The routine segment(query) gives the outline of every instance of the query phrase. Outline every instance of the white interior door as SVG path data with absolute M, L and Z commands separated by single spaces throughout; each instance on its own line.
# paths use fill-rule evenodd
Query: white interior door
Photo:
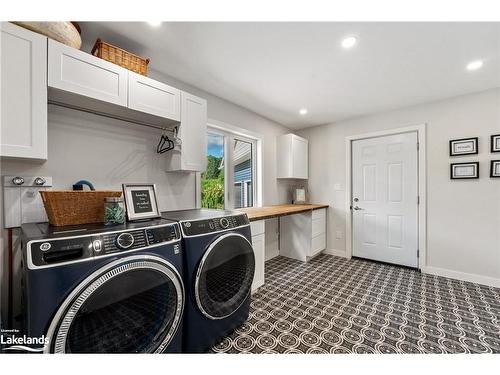
M 352 218 L 353 256 L 413 267 L 418 267 L 418 163 L 417 132 L 405 133 L 352 141 Z

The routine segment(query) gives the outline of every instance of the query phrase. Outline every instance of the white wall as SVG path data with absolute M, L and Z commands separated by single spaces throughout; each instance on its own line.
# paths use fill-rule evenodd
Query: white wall
M 55 106 L 49 106 L 48 119 L 48 159 L 45 163 L 2 159 L 0 163 L 0 175 L 45 175 L 53 177 L 54 189 L 71 189 L 72 184 L 80 179 L 87 179 L 94 183 L 97 189 L 120 189 L 123 182 L 147 182 L 156 183 L 159 196 L 159 205 L 161 210 L 174 210 L 194 207 L 196 194 L 195 177 L 194 173 L 166 173 L 163 168 L 164 156 L 155 153 L 160 131 L 130 123 Z M 150 76 L 208 100 L 208 118 L 260 133 L 264 137 L 263 146 L 263 204 L 285 203 L 289 189 L 286 183 L 276 180 L 275 151 L 275 136 L 287 133 L 289 129 L 236 105 L 168 77 L 152 72 Z M 2 294 L 1 303 L 3 310 L 6 306 L 6 268 L 7 254 L 4 245 L 1 249 L 0 260 L 1 289 Z M 276 225 L 271 221 L 267 228 L 270 238 L 270 252 L 276 252 Z M 6 243 L 6 231 L 0 229 L 0 243 Z M 2 228 L 3 215 L 0 215 L 0 228 Z
M 490 135 L 500 133 L 500 88 L 479 93 L 368 116 L 303 130 L 297 133 L 309 139 L 310 165 L 309 191 L 311 202 L 330 204 L 328 223 L 328 248 L 340 255 L 345 254 L 345 205 L 347 197 L 345 189 L 346 181 L 345 137 L 352 135 L 387 129 L 427 123 L 427 266 L 425 271 L 500 286 L 500 179 L 489 179 L 489 160 L 500 159 L 500 154 L 490 154 Z M 480 152 L 478 156 L 449 158 L 448 140 L 478 135 Z M 453 161 L 480 161 L 480 180 L 450 181 L 449 176 L 449 164 Z M 343 231 L 342 240 L 335 239 L 335 231 Z M 340 183 L 343 191 L 334 191 L 334 183 Z

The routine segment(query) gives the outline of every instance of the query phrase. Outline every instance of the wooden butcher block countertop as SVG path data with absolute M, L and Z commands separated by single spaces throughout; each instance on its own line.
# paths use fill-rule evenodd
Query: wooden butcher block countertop
M 254 221 L 268 219 L 283 216 L 305 212 L 318 209 L 327 208 L 329 205 L 311 204 L 286 204 L 282 205 L 277 205 L 260 207 L 244 208 L 236 209 L 238 211 L 246 213 L 250 221 Z

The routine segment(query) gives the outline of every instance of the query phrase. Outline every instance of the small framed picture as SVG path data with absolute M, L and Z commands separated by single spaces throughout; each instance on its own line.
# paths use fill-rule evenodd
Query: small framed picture
M 449 148 L 450 156 L 456 156 L 467 155 L 478 154 L 478 137 L 474 137 L 472 138 L 468 138 L 452 140 L 449 141 Z
M 479 179 L 479 162 L 468 162 L 466 163 L 454 163 L 450 164 L 450 179 Z
M 295 187 L 293 191 L 293 203 L 296 204 L 303 204 L 307 203 L 307 191 L 305 187 Z
M 500 160 L 491 160 L 490 169 L 490 177 L 493 178 L 500 178 Z
M 496 134 L 491 136 L 491 152 L 500 152 L 500 134 Z
M 161 216 L 158 208 L 155 184 L 123 184 L 122 186 L 124 199 L 126 205 L 127 217 L 129 221 L 142 220 L 156 218 Z

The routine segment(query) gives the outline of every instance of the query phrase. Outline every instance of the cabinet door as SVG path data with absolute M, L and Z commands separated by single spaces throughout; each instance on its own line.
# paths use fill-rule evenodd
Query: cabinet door
M 71 92 L 98 100 L 123 106 L 127 106 L 127 89 L 128 71 L 121 67 L 89 54 L 49 39 L 48 44 L 48 85 L 58 89 Z
M 256 291 L 260 287 L 265 284 L 264 283 L 265 259 L 265 234 L 261 234 L 256 236 L 252 236 L 252 246 L 254 251 L 255 259 L 255 270 L 254 279 L 252 285 L 252 292 Z
M 293 178 L 308 179 L 308 141 L 302 138 L 294 136 L 292 139 L 292 171 Z
M 47 159 L 47 55 L 47 38 L 41 35 L 6 22 L 1 22 L 1 113 L 0 156 L 37 159 Z
M 167 153 L 167 171 L 196 171 L 203 172 L 206 168 L 207 126 L 207 104 L 205 100 L 182 91 L 181 94 L 181 121 L 178 135 L 183 143 L 175 150 Z
M 180 90 L 144 76 L 137 74 L 133 72 L 129 72 L 128 87 L 128 107 L 132 109 L 177 121 L 180 121 Z

